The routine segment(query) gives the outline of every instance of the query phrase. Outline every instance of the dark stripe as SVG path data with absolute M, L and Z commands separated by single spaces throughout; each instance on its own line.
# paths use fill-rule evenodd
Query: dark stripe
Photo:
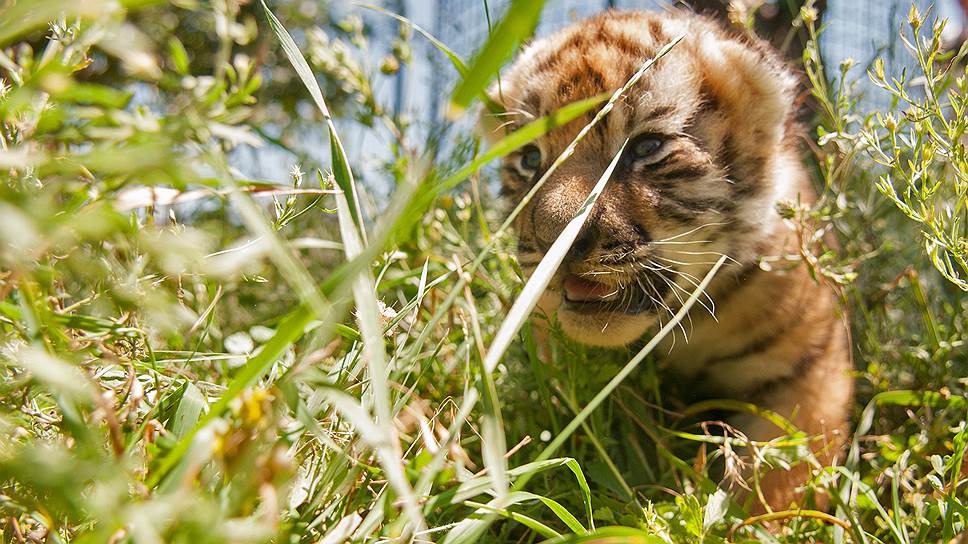
M 531 180 L 525 176 L 512 165 L 506 164 L 501 167 L 501 172 L 506 176 L 515 180 L 521 183 L 525 183 Z
M 757 193 L 764 185 L 764 172 L 766 164 L 766 159 L 761 157 L 747 157 L 744 166 L 733 168 L 734 173 L 730 178 L 735 182 L 730 186 L 731 192 L 735 198 L 739 199 L 744 198 Z
M 646 167 L 653 172 L 662 168 L 671 166 L 673 163 L 685 158 L 689 155 L 687 150 L 680 148 L 674 150 L 657 162 Z
M 586 38 L 584 33 L 580 32 L 575 32 L 558 48 L 558 52 L 564 51 L 573 48 L 579 49 L 583 48 L 586 44 Z
M 667 213 L 673 216 L 694 218 L 705 213 L 714 212 L 722 214 L 727 214 L 734 210 L 735 206 L 732 202 L 712 199 L 708 200 L 699 199 L 697 200 L 678 198 L 671 198 L 667 197 L 660 201 L 658 206 L 660 214 Z
M 724 138 L 718 154 L 716 157 L 716 162 L 720 164 L 731 176 L 737 173 L 733 171 L 733 167 L 736 162 L 738 154 L 732 135 L 727 132 Z
M 693 114 L 695 116 L 713 112 L 718 112 L 721 108 L 717 97 L 705 80 L 700 85 L 698 93 L 700 99 L 699 106 Z
M 540 108 L 541 102 L 541 98 L 537 91 L 533 90 L 528 92 L 521 98 L 521 102 L 532 112 L 538 112 Z
M 716 211 L 722 213 L 727 213 L 735 209 L 736 205 L 733 201 L 721 199 L 694 199 L 676 196 L 669 197 L 678 204 L 697 213 L 702 213 L 710 211 Z
M 597 90 L 603 90 L 607 88 L 605 76 L 597 69 L 591 66 L 587 66 L 587 67 L 583 74 L 585 80 L 591 80 L 592 87 Z
M 652 18 L 647 19 L 647 24 L 650 35 L 658 42 L 668 41 L 666 36 L 664 34 L 661 23 L 658 19 Z
M 622 104 L 626 105 L 626 109 L 627 113 L 625 121 L 625 134 L 629 137 L 634 136 L 634 132 L 637 127 L 638 122 L 638 118 L 634 107 L 623 101 Z
M 761 188 L 762 177 L 766 163 L 766 158 L 762 156 L 742 156 L 733 135 L 727 134 L 719 151 L 716 161 L 726 171 L 728 178 L 735 182 L 731 185 L 731 191 L 735 198 L 742 198 L 756 193 Z
M 636 59 L 643 59 L 646 55 L 645 48 L 640 44 L 636 43 L 624 36 L 620 35 L 611 35 L 610 40 L 605 43 L 611 48 L 617 49 L 626 55 Z
M 830 319 L 823 340 L 820 344 L 809 347 L 807 352 L 794 364 L 791 372 L 785 376 L 765 381 L 764 383 L 756 387 L 749 393 L 749 397 L 755 401 L 772 390 L 786 383 L 792 379 L 796 379 L 800 378 L 807 373 L 810 369 L 824 354 L 829 347 L 834 335 L 833 328 L 841 323 L 838 319 Z
M 671 201 L 660 201 L 657 207 L 658 216 L 663 219 L 670 219 L 681 222 L 690 222 L 694 220 L 698 214 L 694 212 L 685 209 Z
M 535 76 L 551 71 L 559 65 L 560 56 L 556 53 L 548 56 L 541 60 L 536 66 L 534 70 Z
M 651 119 L 657 119 L 665 117 L 675 112 L 675 107 L 669 105 L 657 107 L 651 111 L 647 116 Z
M 759 338 L 735 352 L 709 360 L 703 364 L 707 367 L 714 366 L 742 359 L 767 350 L 771 347 L 793 327 L 799 323 L 798 321 L 790 320 L 777 329 L 773 330 L 766 336 Z
M 668 105 L 663 106 L 659 106 L 640 117 L 632 106 L 628 108 L 630 112 L 626 120 L 626 133 L 630 136 L 636 135 L 635 131 L 639 120 L 644 120 L 657 121 L 675 114 L 677 110 L 674 106 Z
M 622 34 L 615 34 L 605 27 L 605 21 L 600 19 L 595 37 L 595 41 L 610 48 L 616 49 L 627 55 L 637 59 L 643 58 L 645 55 L 644 46 L 640 43 L 633 42 L 626 36 Z
M 675 165 L 672 170 L 660 172 L 653 174 L 654 179 L 658 181 L 663 181 L 688 178 L 692 179 L 702 177 L 707 175 L 711 172 L 711 168 L 707 165 L 703 164 L 687 164 L 683 165 Z
M 778 328 L 772 331 L 765 336 L 755 340 L 743 348 L 736 352 L 707 361 L 704 366 L 708 367 L 739 359 L 745 358 L 768 349 L 782 336 L 785 336 L 792 328 L 803 323 L 797 315 L 793 315 Z M 793 307 L 800 308 L 806 297 L 810 294 L 810 290 L 805 289 L 797 298 L 797 302 Z M 824 347 L 829 342 L 830 330 L 823 343 Z
M 511 187 L 509 183 L 505 182 L 506 183 L 502 183 L 499 189 L 499 198 L 509 198 L 518 192 L 519 188 Z
M 567 99 L 571 94 L 573 87 L 570 81 L 564 81 L 559 84 L 556 92 L 556 96 L 561 99 Z

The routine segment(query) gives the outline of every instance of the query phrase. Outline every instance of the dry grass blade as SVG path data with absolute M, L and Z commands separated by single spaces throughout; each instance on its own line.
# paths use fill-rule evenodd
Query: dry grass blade
M 769 513 L 748 518 L 738 525 L 731 528 L 727 535 L 727 540 L 731 542 L 736 531 L 744 527 L 766 522 L 776 521 L 800 518 L 809 518 L 816 519 L 839 526 L 850 532 L 852 526 L 847 522 L 824 512 L 813 510 L 802 510 L 789 510 Z
M 484 366 L 486 372 L 493 372 L 516 334 L 535 306 L 540 296 L 544 293 L 585 223 L 597 200 L 603 191 L 624 151 L 627 140 L 622 145 L 586 199 L 578 213 L 565 227 L 536 268 L 509 312 L 508 316 L 497 333 L 485 357 Z
M 411 525 L 404 532 L 426 530 L 426 524 L 404 470 L 402 454 L 393 421 L 387 377 L 386 355 L 383 334 L 373 278 L 370 270 L 366 268 L 358 273 L 353 281 L 352 286 L 363 345 L 363 356 L 367 364 L 369 379 L 368 398 L 373 406 L 381 440 L 375 446 L 388 479 L 395 492 L 402 498 L 405 513 L 410 519 Z M 347 260 L 352 260 L 363 253 L 363 247 L 351 215 L 350 207 L 344 195 L 340 192 L 336 197 L 339 225 Z

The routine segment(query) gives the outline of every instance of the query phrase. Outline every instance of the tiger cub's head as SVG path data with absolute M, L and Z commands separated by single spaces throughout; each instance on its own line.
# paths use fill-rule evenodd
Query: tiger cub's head
M 566 334 L 588 345 L 624 346 L 642 336 L 653 324 L 674 312 L 722 253 L 743 264 L 751 262 L 765 249 L 781 222 L 773 207 L 777 199 L 795 197 L 798 165 L 787 134 L 792 112 L 794 79 L 768 47 L 731 34 L 705 18 L 690 14 L 624 13 L 610 12 L 574 24 L 527 47 L 490 93 L 506 110 L 505 114 L 485 115 L 483 126 L 493 140 L 569 103 L 616 90 L 665 45 L 680 36 L 685 37 L 616 103 L 615 107 L 578 145 L 574 154 L 553 173 L 515 221 L 520 261 L 526 270 L 535 266 L 579 208 L 622 144 L 629 140 L 608 184 L 546 294 L 545 310 L 555 310 Z M 512 203 L 518 203 L 590 119 L 593 113 L 558 128 L 507 157 L 502 167 L 503 191 Z

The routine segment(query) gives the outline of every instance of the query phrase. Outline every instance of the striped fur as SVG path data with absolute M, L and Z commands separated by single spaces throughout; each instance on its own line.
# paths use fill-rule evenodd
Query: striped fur
M 813 281 L 804 266 L 781 266 L 774 272 L 759 268 L 761 258 L 798 255 L 798 240 L 774 209 L 778 199 L 810 201 L 815 197 L 794 144 L 793 97 L 796 81 L 774 53 L 758 42 L 731 34 L 710 20 L 688 13 L 611 12 L 574 24 L 527 47 L 491 94 L 508 112 L 483 118 L 483 127 L 492 139 L 573 101 L 616 89 L 665 44 L 683 34 L 685 39 L 653 67 L 551 177 L 515 222 L 522 266 L 532 268 L 569 221 L 626 137 L 661 141 L 660 151 L 642 160 L 626 153 L 568 258 L 541 302 L 542 311 L 556 316 L 564 331 L 580 342 L 603 347 L 623 346 L 639 339 L 674 312 L 719 255 L 729 255 L 731 264 L 715 278 L 703 300 L 707 311 L 694 311 L 676 339 L 667 340 L 668 366 L 710 397 L 725 397 L 754 402 L 788 417 L 802 430 L 819 437 L 815 450 L 823 464 L 833 463 L 842 445 L 851 393 L 848 335 L 831 291 Z M 559 127 L 537 142 L 541 167 L 526 168 L 538 154 L 527 148 L 506 158 L 503 191 L 513 201 L 519 200 L 592 115 Z M 789 471 L 773 470 L 762 480 L 768 506 L 781 509 L 797 498 L 796 487 L 806 479 L 806 466 Z M 590 304 L 565 300 L 566 278 L 571 275 L 615 290 L 609 299 Z M 761 418 L 743 417 L 735 422 L 751 440 L 770 440 L 781 432 Z

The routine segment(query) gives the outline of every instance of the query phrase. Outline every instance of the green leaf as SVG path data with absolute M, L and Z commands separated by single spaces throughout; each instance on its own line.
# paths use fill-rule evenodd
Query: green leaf
M 511 493 L 504 502 L 504 508 L 499 508 L 495 506 L 499 499 L 494 499 L 486 504 L 477 503 L 472 501 L 463 501 L 466 505 L 476 508 L 475 514 L 481 514 L 491 512 L 521 523 L 543 536 L 552 538 L 562 536 L 558 532 L 546 525 L 530 517 L 517 512 L 510 511 L 509 507 L 523 502 L 536 500 L 548 507 L 552 512 L 574 532 L 580 534 L 584 534 L 588 532 L 568 510 L 555 500 L 528 492 L 519 492 Z M 445 541 L 461 541 L 467 538 L 472 538 L 474 526 L 480 524 L 481 520 L 474 517 L 470 517 L 459 523 L 452 532 L 448 533 Z
M 110 11 L 115 4 L 110 0 L 89 0 L 70 2 L 66 2 L 62 0 L 15 0 L 11 3 L 6 3 L 0 11 L 0 46 L 5 45 L 12 40 L 38 28 L 46 27 L 51 21 L 55 21 L 63 16 L 67 20 L 77 17 L 86 19 L 96 17 Z
M 202 413 L 207 406 L 207 402 L 199 389 L 193 383 L 185 382 L 187 384 L 171 423 L 170 429 L 175 436 L 180 439 L 189 434 L 196 425 Z
M 504 17 L 471 63 L 466 74 L 458 84 L 452 96 L 450 116 L 457 117 L 468 107 L 475 96 L 482 92 L 500 68 L 510 57 L 520 43 L 532 35 L 536 27 L 544 4 L 544 0 L 513 0 Z
M 51 96 L 62 101 L 93 105 L 115 109 L 122 109 L 126 107 L 132 97 L 132 93 L 97 84 L 73 82 Z
M 188 75 L 190 72 L 190 63 L 188 53 L 181 41 L 177 37 L 172 36 L 168 44 L 169 52 L 175 71 L 181 75 Z
M 611 526 L 601 528 L 584 535 L 566 535 L 546 541 L 545 544 L 667 544 L 664 539 L 640 529 L 628 527 Z
M 728 495 L 721 489 L 717 489 L 714 493 L 708 496 L 706 504 L 703 510 L 703 519 L 702 524 L 703 532 L 707 531 L 715 525 L 723 520 L 728 508 Z
M 167 393 L 160 399 L 153 409 L 153 416 L 163 423 L 173 417 L 179 406 L 187 388 L 189 383 L 188 381 L 181 381 L 178 385 L 174 385 L 168 389 Z
M 545 471 L 564 466 L 568 468 L 576 478 L 589 522 L 593 528 L 591 494 L 587 481 L 578 462 L 572 458 L 557 458 L 529 463 L 508 470 L 507 475 L 512 480 L 532 477 Z M 461 502 L 484 493 L 493 492 L 493 482 L 488 476 L 482 476 L 464 482 L 456 489 L 438 496 L 435 501 Z M 518 495 L 519 490 L 505 496 L 505 501 L 511 501 L 516 497 L 520 500 L 527 498 L 537 498 L 554 511 L 573 530 L 586 530 L 571 513 L 562 512 L 536 495 Z M 446 541 L 451 541 L 455 538 L 460 537 L 457 541 L 479 533 L 486 528 L 486 519 L 478 523 L 453 528 L 454 537 L 450 537 L 450 532 Z M 488 505 L 492 508 L 504 508 L 514 503 L 491 501 Z

